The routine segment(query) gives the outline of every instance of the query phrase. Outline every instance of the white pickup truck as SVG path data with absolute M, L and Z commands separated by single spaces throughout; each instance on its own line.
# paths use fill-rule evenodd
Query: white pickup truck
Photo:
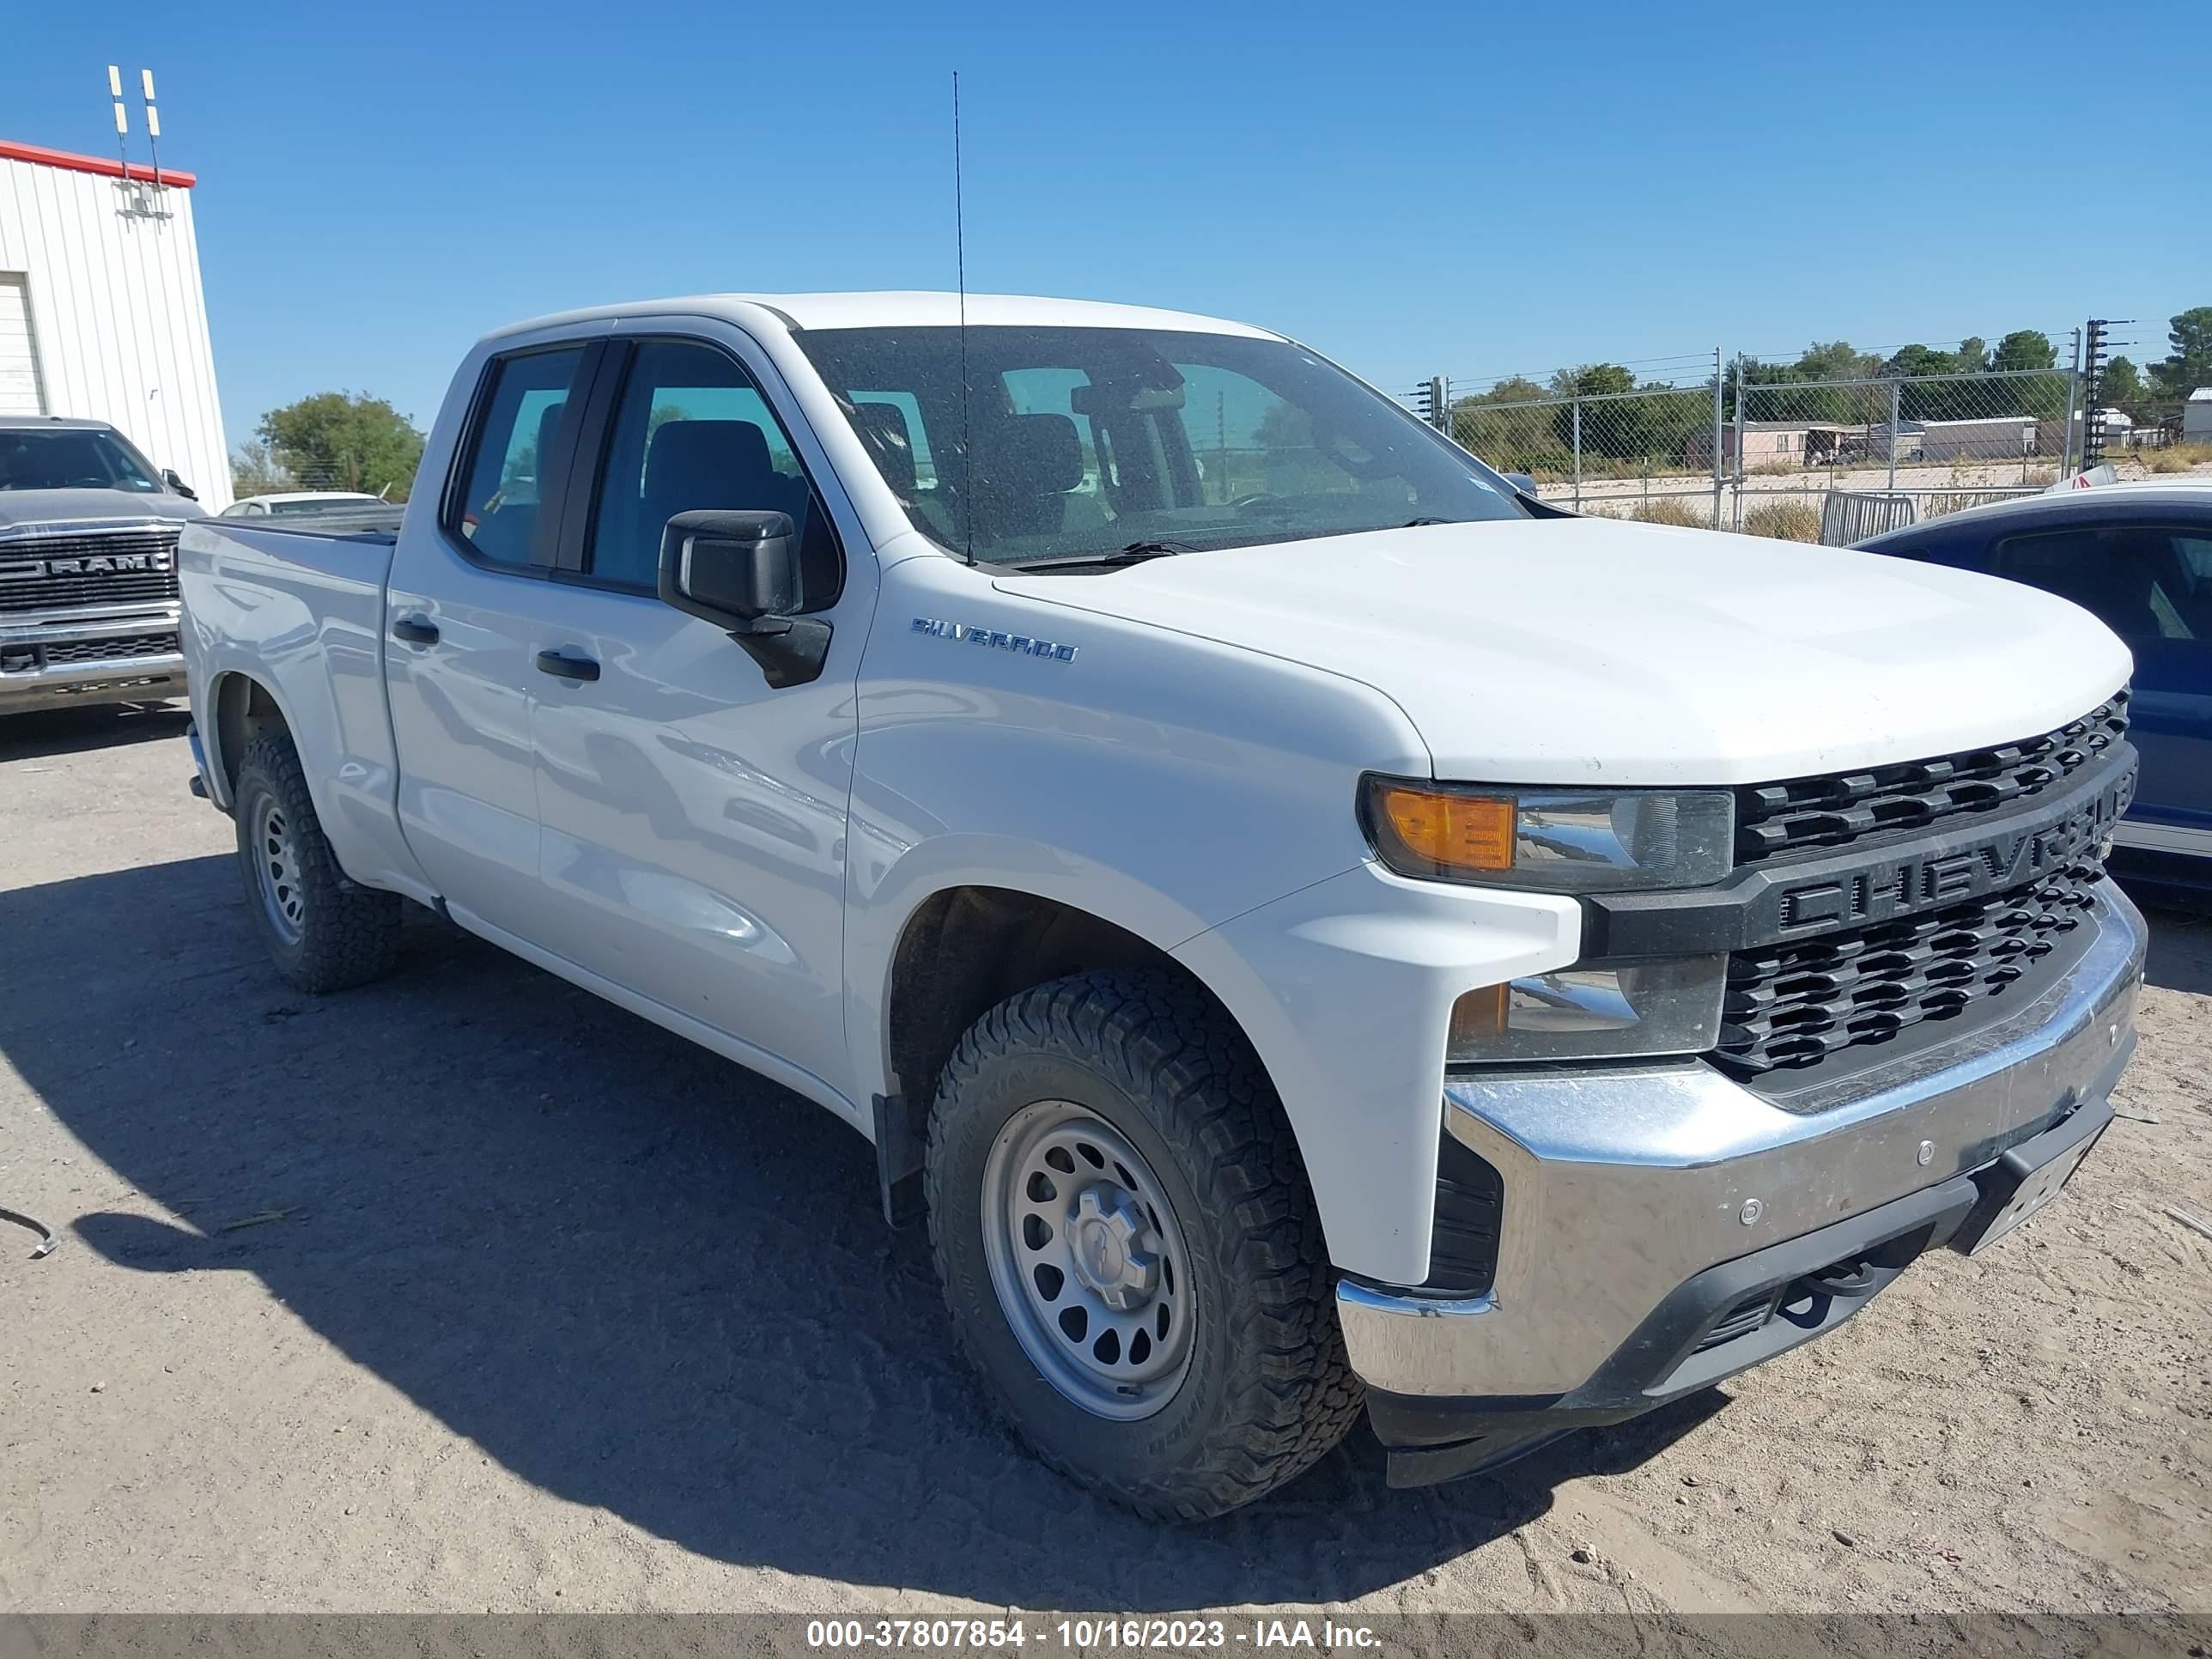
M 1929 1249 L 1979 1249 L 2050 1200 L 2112 1117 L 2106 1096 L 2131 1050 L 2144 928 L 2101 865 L 2132 781 L 2124 647 L 2088 614 L 2045 593 L 1929 564 L 1569 515 L 1540 504 L 1314 351 L 1259 328 L 1154 310 L 997 296 L 703 297 L 574 312 L 494 333 L 461 364 L 396 538 L 207 519 L 181 543 L 198 790 L 234 818 L 247 900 L 282 975 L 311 993 L 359 984 L 392 966 L 406 899 L 818 1102 L 873 1141 L 886 1215 L 923 1202 L 953 1326 L 984 1387 L 1027 1444 L 1066 1474 L 1150 1515 L 1205 1516 L 1253 1499 L 1308 1468 L 1366 1410 L 1400 1485 L 1444 1480 L 1682 1395 L 1837 1327 Z

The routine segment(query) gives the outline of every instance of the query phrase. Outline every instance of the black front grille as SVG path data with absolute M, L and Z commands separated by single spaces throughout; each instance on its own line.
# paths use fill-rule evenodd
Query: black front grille
M 1831 849 L 1876 837 L 1905 836 L 1955 816 L 1986 811 L 2027 799 L 2066 778 L 2119 742 L 2127 729 L 2128 692 L 2124 690 L 2103 705 L 2059 729 L 2031 739 L 1933 759 L 1778 783 L 1740 787 L 1736 791 L 1736 861 L 1740 866 L 1812 850 Z
M 180 635 L 173 632 L 101 638 L 41 644 L 33 647 L 50 665 L 70 664 L 114 660 L 177 653 L 180 651 Z
M 2067 936 L 2083 926 L 2103 871 L 2095 863 L 2075 863 L 2008 892 L 1989 895 L 1914 916 L 1840 931 L 1803 941 L 1739 951 L 1730 957 L 1717 1062 L 1746 1075 L 1814 1063 L 1838 1048 L 1883 1042 L 1922 1022 L 1953 1018 L 1984 1000 L 2039 988 L 2039 967 L 2055 957 Z
M 174 528 L 83 535 L 43 537 L 0 543 L 0 612 L 127 602 L 174 600 L 179 592 L 174 559 L 179 534 Z M 115 568 L 143 563 L 147 568 Z

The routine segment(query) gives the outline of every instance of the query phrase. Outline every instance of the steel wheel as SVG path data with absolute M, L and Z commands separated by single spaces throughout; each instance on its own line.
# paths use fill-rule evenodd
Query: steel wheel
M 306 904 L 298 848 L 284 807 L 271 796 L 264 793 L 256 804 L 251 833 L 257 884 L 270 926 L 283 943 L 295 945 L 302 939 L 306 920 Z
M 992 1146 L 982 1180 L 983 1243 L 994 1288 L 1013 1334 L 1038 1371 L 1066 1399 L 1102 1418 L 1127 1421 L 1152 1416 L 1174 1396 L 1190 1365 L 1194 1319 L 1192 1264 L 1163 1186 L 1127 1139 L 1100 1119 L 1071 1101 L 1050 1100 L 1029 1104 L 1009 1118 Z

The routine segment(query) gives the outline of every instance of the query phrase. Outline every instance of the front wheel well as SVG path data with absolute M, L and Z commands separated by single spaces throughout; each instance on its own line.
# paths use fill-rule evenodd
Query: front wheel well
M 226 674 L 216 687 L 215 705 L 216 757 L 227 785 L 226 793 L 234 799 L 240 763 L 248 746 L 258 737 L 270 732 L 289 733 L 289 726 L 273 695 L 261 683 L 243 672 Z
M 917 1123 L 925 1116 L 940 1076 L 963 1033 L 989 1008 L 1035 986 L 1083 972 L 1141 969 L 1163 973 L 1193 985 L 1218 1009 L 1221 1006 L 1195 975 L 1159 947 L 1114 923 L 1072 906 L 1014 890 L 970 885 L 933 894 L 908 921 L 895 953 L 888 1003 L 887 1040 L 892 1084 Z

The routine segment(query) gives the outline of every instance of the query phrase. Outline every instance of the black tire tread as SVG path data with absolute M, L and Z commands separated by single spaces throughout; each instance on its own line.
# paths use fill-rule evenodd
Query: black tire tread
M 241 867 L 258 925 L 262 926 L 260 896 L 246 843 L 251 831 L 245 804 L 257 783 L 275 796 L 293 825 L 307 903 L 301 945 L 295 952 L 280 955 L 272 940 L 272 958 L 288 982 L 306 994 L 319 995 L 361 986 L 389 974 L 398 960 L 402 921 L 401 898 L 395 894 L 360 886 L 344 875 L 320 827 L 295 743 L 285 732 L 267 732 L 252 741 L 240 759 L 234 796 Z
M 1216 1516 L 1258 1498 L 1304 1473 L 1339 1443 L 1364 1409 L 1364 1389 L 1349 1365 L 1334 1307 L 1334 1279 L 1305 1173 L 1279 1103 L 1248 1041 L 1200 988 L 1164 972 L 1082 973 L 1020 993 L 988 1012 L 963 1036 L 940 1079 L 929 1126 L 933 1143 L 990 1055 L 1010 1052 L 1053 1052 L 1104 1069 L 1131 1097 L 1152 1103 L 1148 1117 L 1177 1156 L 1208 1213 L 1232 1218 L 1233 1283 L 1225 1311 L 1233 1352 L 1260 1359 L 1196 1458 L 1146 1482 L 1103 1484 L 1040 1443 L 1030 1446 L 1044 1463 L 1151 1517 L 1193 1521 Z M 942 1160 L 927 1159 L 924 1174 L 933 1253 L 941 1283 L 951 1281 L 940 1230 Z M 970 1361 L 983 1369 L 955 1309 L 954 1322 Z

